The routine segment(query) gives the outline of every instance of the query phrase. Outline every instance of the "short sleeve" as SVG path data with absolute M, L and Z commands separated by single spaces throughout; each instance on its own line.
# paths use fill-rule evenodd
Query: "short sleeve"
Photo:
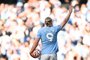
M 37 38 L 41 38 L 41 30 L 39 30 L 37 34 Z
M 62 28 L 59 24 L 58 26 L 55 26 L 56 32 L 58 33 L 61 29 Z

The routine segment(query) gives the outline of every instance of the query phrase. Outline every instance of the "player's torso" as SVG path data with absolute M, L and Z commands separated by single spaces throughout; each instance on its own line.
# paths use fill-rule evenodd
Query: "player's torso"
M 44 27 L 43 29 L 42 27 L 41 40 L 42 44 L 43 48 L 42 47 L 43 54 L 46 53 L 55 53 L 57 50 L 57 32 L 55 28 L 53 27 Z
M 41 38 L 44 44 L 44 42 L 55 42 L 57 38 L 57 34 L 55 29 L 52 27 L 45 27 L 42 29 Z

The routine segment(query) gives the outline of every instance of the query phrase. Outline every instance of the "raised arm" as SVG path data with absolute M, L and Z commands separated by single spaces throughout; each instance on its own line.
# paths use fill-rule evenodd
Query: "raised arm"
M 69 19 L 72 12 L 72 6 L 70 6 L 69 9 L 69 13 L 68 14 L 62 23 L 60 24 L 62 27 L 63 28 L 65 24 L 66 24 Z

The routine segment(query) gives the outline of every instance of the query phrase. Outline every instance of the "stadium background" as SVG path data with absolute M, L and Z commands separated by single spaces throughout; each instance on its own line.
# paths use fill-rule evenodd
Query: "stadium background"
M 74 0 L 70 1 L 66 0 L 59 0 L 61 1 L 55 0 L 36 0 L 0 0 L 0 58 L 2 54 L 3 56 L 4 54 L 4 59 L 6 55 L 7 56 L 9 60 L 39 60 L 33 58 L 29 55 L 30 47 L 32 46 L 33 40 L 34 40 L 38 30 L 42 27 L 43 27 L 43 25 L 45 17 L 49 16 L 52 17 L 53 21 L 54 21 L 54 25 L 57 25 L 62 22 L 66 15 L 67 15 L 68 11 L 69 3 L 72 2 L 73 2 L 72 5 L 74 4 L 78 4 L 74 6 L 74 9 L 70 18 L 70 19 L 63 29 L 58 33 L 58 39 L 59 49 L 58 56 L 58 60 L 90 60 L 90 0 Z M 40 42 L 37 48 L 40 49 L 41 45 Z M 51 4 L 47 3 L 50 2 L 51 2 Z M 54 3 L 55 2 L 57 3 Z M 41 6 L 38 6 L 39 5 Z

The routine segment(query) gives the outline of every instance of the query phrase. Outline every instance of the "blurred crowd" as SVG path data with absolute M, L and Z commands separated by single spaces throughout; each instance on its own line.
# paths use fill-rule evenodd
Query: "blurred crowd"
M 45 18 L 49 16 L 50 17 L 53 19 L 53 24 L 54 26 L 60 24 L 64 20 L 67 15 L 69 6 L 69 2 L 70 1 L 66 0 L 67 4 L 62 4 L 61 1 L 57 0 L 48 0 L 50 1 L 42 0 L 27 0 L 29 1 L 23 4 L 22 2 L 17 2 L 17 4 L 7 4 L 1 3 L 0 6 L 0 58 L 2 59 L 6 58 L 6 60 L 40 60 L 37 58 L 32 58 L 29 54 L 30 49 L 32 45 L 36 35 L 39 29 L 43 27 L 44 26 L 44 22 Z M 58 34 L 58 41 L 59 51 L 57 57 L 58 55 L 58 60 L 90 60 L 90 0 L 85 4 L 79 4 L 78 0 L 72 0 L 71 3 L 71 4 L 74 8 L 70 18 L 68 22 L 65 26 Z M 40 42 L 37 48 L 38 49 L 42 48 L 41 47 L 41 43 Z

